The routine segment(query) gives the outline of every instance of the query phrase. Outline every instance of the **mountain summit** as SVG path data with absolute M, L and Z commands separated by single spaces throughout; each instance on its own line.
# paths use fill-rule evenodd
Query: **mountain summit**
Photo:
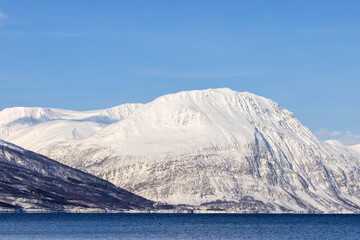
M 246 92 L 237 92 L 230 89 L 209 89 L 198 91 L 188 91 L 162 96 L 149 103 L 141 105 L 120 105 L 129 110 L 115 119 L 109 117 L 107 122 L 99 122 L 97 118 L 83 117 L 81 112 L 72 112 L 72 119 L 57 118 L 47 119 L 26 125 L 15 119 L 9 124 L 4 113 L 0 111 L 0 119 L 2 136 L 20 145 L 24 144 L 32 150 L 38 151 L 61 162 L 106 179 L 118 186 L 147 198 L 168 203 L 195 205 L 205 209 L 221 209 L 242 212 L 360 212 L 359 154 L 352 149 L 323 142 L 299 122 L 293 113 L 282 108 L 274 101 Z M 52 131 L 67 132 L 65 137 L 47 133 Z M 41 141 L 33 143 L 28 139 L 35 135 Z M 86 129 L 79 137 L 69 134 Z

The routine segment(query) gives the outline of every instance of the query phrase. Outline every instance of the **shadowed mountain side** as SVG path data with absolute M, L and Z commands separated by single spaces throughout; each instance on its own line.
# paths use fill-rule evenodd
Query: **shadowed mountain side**
M 66 166 L 48 158 L 30 151 L 25 150 L 9 143 L 0 140 L 0 146 L 1 150 L 0 155 L 0 208 L 5 209 L 29 209 L 41 211 L 70 211 L 78 209 L 121 210 L 153 210 L 155 203 L 117 187 L 106 181 L 83 172 Z

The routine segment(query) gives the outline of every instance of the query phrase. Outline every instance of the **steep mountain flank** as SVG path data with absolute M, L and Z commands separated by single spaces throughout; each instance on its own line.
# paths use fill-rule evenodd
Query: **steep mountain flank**
M 53 211 L 105 211 L 114 210 L 118 211 L 125 210 L 154 210 L 153 206 L 154 202 L 150 201 L 117 187 L 106 181 L 72 168 L 66 166 L 41 155 L 28 151 L 4 141 L 0 140 L 0 209 L 4 210 Z

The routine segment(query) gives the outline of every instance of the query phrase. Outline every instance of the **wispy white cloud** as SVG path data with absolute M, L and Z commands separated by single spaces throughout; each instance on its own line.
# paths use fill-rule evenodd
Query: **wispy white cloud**
M 35 36 L 62 37 L 80 37 L 85 36 L 88 34 L 72 32 L 54 31 L 40 31 L 36 32 L 16 31 L 2 31 L 4 32 L 0 32 L 0 36 L 17 37 Z
M 356 134 L 352 133 L 353 132 L 349 130 L 344 132 L 340 131 L 331 131 L 327 129 L 323 128 L 323 129 L 318 130 L 315 134 L 320 138 L 324 140 L 337 140 L 341 142 L 346 145 L 351 145 L 360 144 L 360 134 Z
M 37 35 L 41 35 L 46 36 L 44 35 L 50 36 L 67 37 L 80 37 L 85 35 L 87 34 L 82 33 L 70 32 L 54 31 L 44 31 L 42 32 L 38 32 Z
M 264 74 L 271 73 L 271 71 L 253 71 L 245 72 L 247 71 L 241 72 L 242 71 L 234 72 L 184 72 L 178 71 L 156 70 L 129 70 L 130 73 L 142 75 L 155 76 L 161 77 L 180 78 L 224 78 L 239 77 L 255 75 L 260 75 Z
M 0 24 L 2 24 L 2 21 L 8 17 L 1 11 L 0 12 Z

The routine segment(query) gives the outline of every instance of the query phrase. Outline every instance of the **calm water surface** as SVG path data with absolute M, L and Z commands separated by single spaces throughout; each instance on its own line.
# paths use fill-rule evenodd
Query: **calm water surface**
M 0 218 L 0 239 L 297 239 L 360 239 L 360 215 L 262 215 L 188 214 L 13 214 L 1 213 Z

